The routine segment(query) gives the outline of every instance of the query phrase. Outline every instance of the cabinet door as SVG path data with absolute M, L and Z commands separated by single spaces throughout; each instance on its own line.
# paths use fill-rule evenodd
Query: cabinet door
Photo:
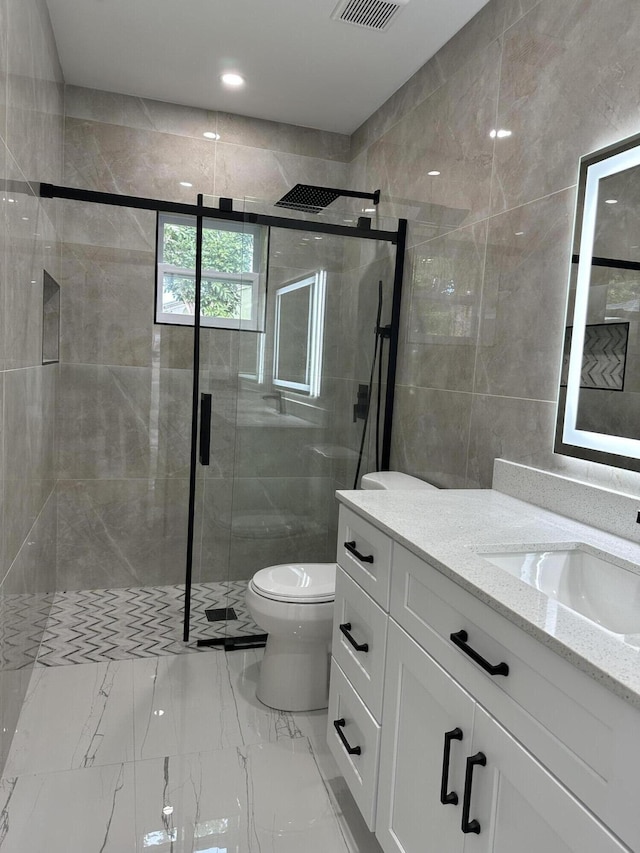
M 486 758 L 486 766 L 475 765 L 473 769 L 469 819 L 478 821 L 480 834 L 469 833 L 464 835 L 464 853 L 593 853 L 628 853 L 628 849 L 612 836 L 602 824 L 491 716 L 476 705 L 472 750 L 465 757 L 482 753 Z
M 390 620 L 388 638 L 378 799 L 376 835 L 386 853 L 461 853 L 465 838 L 460 829 L 464 776 L 464 757 L 471 749 L 474 702 L 456 682 L 394 622 Z M 459 802 L 443 805 L 440 798 L 446 732 L 460 730 L 462 740 L 450 739 L 450 760 L 446 794 L 456 793 Z

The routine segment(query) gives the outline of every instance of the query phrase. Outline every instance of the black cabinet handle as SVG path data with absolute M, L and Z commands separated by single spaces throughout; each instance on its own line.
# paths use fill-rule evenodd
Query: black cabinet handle
M 440 801 L 444 805 L 449 804 L 458 805 L 458 795 L 454 792 L 447 792 L 451 744 L 452 740 L 463 740 L 463 731 L 458 727 L 444 734 L 444 745 Z
M 212 394 L 201 393 L 200 416 L 200 447 L 199 458 L 202 465 L 207 467 L 210 463 L 211 418 L 212 404 Z
M 351 629 L 351 623 L 347 622 L 339 625 L 339 629 L 356 651 L 367 652 L 369 651 L 369 647 L 368 643 L 358 643 L 350 633 Z
M 360 561 L 366 563 L 373 563 L 374 559 L 373 555 L 362 555 L 356 548 L 356 540 L 352 540 L 354 541 L 345 542 L 344 545 L 347 550 Z
M 450 639 L 453 643 L 491 675 L 501 675 L 506 676 L 510 673 L 508 664 L 504 662 L 494 665 L 491 664 L 472 648 L 467 644 L 468 636 L 466 630 L 461 630 L 450 635 Z
M 475 819 L 469 820 L 473 775 L 474 765 L 486 766 L 487 760 L 484 753 L 479 752 L 474 755 L 467 758 L 466 762 L 465 783 L 461 828 L 463 833 L 471 833 L 480 834 L 481 829 L 479 821 Z
M 333 724 L 344 747 L 349 755 L 361 755 L 361 746 L 352 747 L 348 742 L 342 730 L 342 728 L 346 725 L 346 721 L 343 717 L 334 721 Z

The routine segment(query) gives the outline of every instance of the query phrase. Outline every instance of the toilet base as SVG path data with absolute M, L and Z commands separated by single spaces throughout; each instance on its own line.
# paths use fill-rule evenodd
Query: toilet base
M 256 692 L 257 698 L 264 704 L 275 709 L 285 711 L 307 711 L 325 709 L 328 705 L 329 651 L 327 643 L 315 641 L 305 642 L 295 638 L 288 639 L 269 634 L 263 659 L 261 663 L 259 681 Z

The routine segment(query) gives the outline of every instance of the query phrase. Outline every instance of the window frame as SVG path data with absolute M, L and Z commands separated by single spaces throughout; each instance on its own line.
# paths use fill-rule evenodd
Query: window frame
M 201 281 L 208 279 L 236 282 L 240 285 L 251 285 L 251 319 L 200 316 L 200 327 L 219 328 L 258 332 L 264 330 L 264 313 L 261 308 L 265 301 L 266 284 L 261 288 L 262 281 L 266 281 L 262 261 L 266 242 L 265 227 L 255 224 L 208 218 L 203 218 L 203 229 L 231 232 L 243 234 L 249 233 L 253 235 L 253 272 L 228 273 L 202 268 L 201 273 Z M 154 324 L 162 325 L 195 326 L 195 314 L 176 314 L 164 311 L 164 275 L 169 274 L 195 279 L 196 270 L 174 266 L 163 261 L 164 245 L 164 224 L 196 226 L 197 217 L 191 215 L 166 213 L 159 211 L 157 215 L 154 316 Z

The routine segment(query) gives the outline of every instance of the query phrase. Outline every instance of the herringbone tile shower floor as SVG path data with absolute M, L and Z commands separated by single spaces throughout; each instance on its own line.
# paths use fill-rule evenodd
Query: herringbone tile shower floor
M 242 636 L 262 633 L 247 613 L 244 601 L 246 581 L 193 584 L 191 610 L 191 634 L 189 643 L 182 642 L 182 629 L 185 585 L 59 592 L 55 595 L 37 657 L 38 665 L 52 666 L 198 652 L 197 640 L 228 636 Z M 227 622 L 207 622 L 205 608 L 233 607 L 239 619 Z

